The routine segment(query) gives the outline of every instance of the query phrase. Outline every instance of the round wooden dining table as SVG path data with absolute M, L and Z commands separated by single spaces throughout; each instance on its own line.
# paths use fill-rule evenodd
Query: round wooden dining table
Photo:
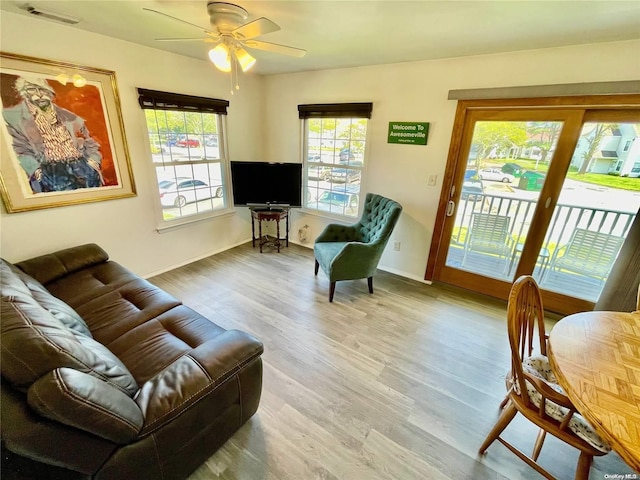
M 560 320 L 552 329 L 549 336 L 549 360 L 560 384 L 577 409 L 611 445 L 624 461 L 635 470 L 640 472 L 640 312 L 629 313 L 625 312 L 595 311 L 570 315 Z

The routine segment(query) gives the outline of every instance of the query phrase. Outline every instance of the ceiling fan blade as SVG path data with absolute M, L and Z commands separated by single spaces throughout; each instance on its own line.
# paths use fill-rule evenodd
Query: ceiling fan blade
M 254 38 L 258 36 L 273 32 L 280 30 L 279 26 L 266 18 L 262 17 L 237 28 L 231 32 L 234 37 L 239 40 L 244 40 Z
M 206 37 L 197 37 L 195 38 L 157 38 L 153 39 L 156 41 L 171 42 L 180 42 L 199 41 L 209 43 L 215 43 L 219 42 L 219 39 L 212 38 Z
M 159 11 L 143 7 L 143 10 L 158 14 L 171 19 L 197 28 L 201 30 L 206 33 L 215 33 L 210 30 L 189 22 L 170 15 L 164 13 Z
M 272 52 L 297 57 L 303 57 L 307 54 L 307 50 L 272 43 L 254 40 L 249 40 L 241 42 L 246 46 L 250 48 Z

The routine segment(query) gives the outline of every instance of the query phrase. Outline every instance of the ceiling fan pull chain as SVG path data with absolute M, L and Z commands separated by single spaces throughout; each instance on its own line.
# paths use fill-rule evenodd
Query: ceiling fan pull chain
M 239 82 L 238 65 L 239 63 L 234 49 L 233 58 L 234 65 L 235 79 L 235 89 L 239 91 Z
M 237 79 L 236 81 L 237 72 L 234 55 L 233 54 L 231 49 L 229 53 L 229 58 L 231 65 L 231 73 L 230 77 L 231 85 L 231 89 L 230 91 L 231 95 L 234 95 L 234 85 L 237 85 Z

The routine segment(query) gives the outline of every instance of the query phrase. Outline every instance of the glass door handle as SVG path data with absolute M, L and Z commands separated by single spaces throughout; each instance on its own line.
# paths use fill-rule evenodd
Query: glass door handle
M 447 202 L 446 216 L 448 216 L 449 217 L 453 215 L 455 208 L 455 202 L 451 200 Z

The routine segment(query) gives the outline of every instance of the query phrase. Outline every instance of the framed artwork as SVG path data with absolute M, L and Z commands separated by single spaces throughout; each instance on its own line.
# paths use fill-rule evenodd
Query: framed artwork
M 121 114 L 115 72 L 95 68 L 0 52 L 0 107 L 2 114 L 0 125 L 0 189 L 6 212 L 11 213 L 135 196 L 135 188 Z

